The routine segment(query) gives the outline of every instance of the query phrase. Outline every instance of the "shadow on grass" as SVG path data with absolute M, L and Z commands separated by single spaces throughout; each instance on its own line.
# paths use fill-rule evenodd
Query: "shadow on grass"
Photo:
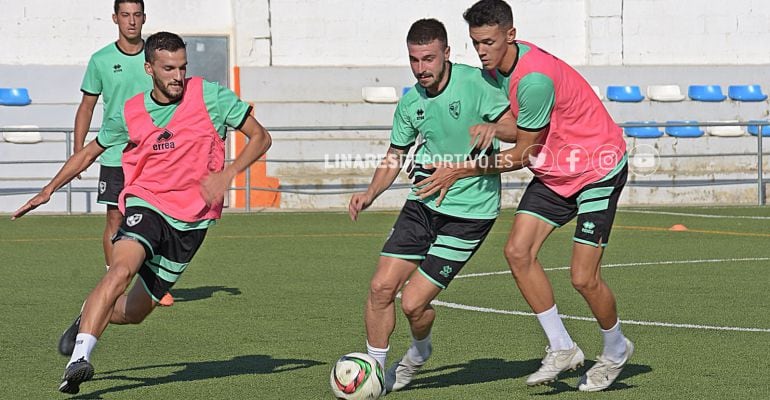
M 180 289 L 172 288 L 171 291 L 175 302 L 183 302 L 199 300 L 213 297 L 214 294 L 218 292 L 224 292 L 234 296 L 240 295 L 242 293 L 240 289 L 231 287 L 219 286 L 203 286 L 195 288 L 178 288 Z
M 540 365 L 540 359 L 534 359 L 522 361 L 508 361 L 497 358 L 492 359 L 478 359 L 459 364 L 447 365 L 432 369 L 423 369 L 405 390 L 427 388 L 440 388 L 453 386 L 475 384 L 522 377 L 534 372 Z M 423 376 L 428 374 L 432 376 Z
M 312 367 L 324 363 L 313 360 L 289 359 L 275 359 L 268 355 L 248 355 L 244 356 L 238 356 L 228 360 L 218 361 L 208 361 L 184 363 L 161 364 L 109 371 L 99 374 L 91 381 L 114 380 L 130 381 L 130 383 L 78 395 L 74 399 L 101 399 L 103 395 L 140 388 L 179 382 L 196 381 L 217 378 L 221 378 L 239 375 L 280 373 Z M 177 367 L 181 368 L 165 376 L 153 377 L 143 377 L 127 376 L 126 373 L 134 371 L 146 371 L 158 368 L 171 368 Z M 89 382 L 83 383 L 87 387 Z
M 519 361 L 508 361 L 497 358 L 492 359 L 478 359 L 469 361 L 465 363 L 442 366 L 432 369 L 423 369 L 405 390 L 432 388 L 441 388 L 490 382 L 509 379 L 524 378 L 538 369 L 541 364 L 541 359 L 534 359 Z M 571 371 L 560 374 L 558 381 L 547 385 L 551 390 L 541 393 L 533 393 L 533 395 L 552 395 L 570 391 L 577 391 L 577 379 L 584 374 L 593 363 L 589 361 L 586 366 L 576 371 Z M 652 371 L 652 367 L 636 364 L 628 364 L 613 385 L 605 391 L 623 390 L 633 388 L 634 386 L 623 383 L 624 379 Z M 524 379 L 513 384 L 525 385 Z

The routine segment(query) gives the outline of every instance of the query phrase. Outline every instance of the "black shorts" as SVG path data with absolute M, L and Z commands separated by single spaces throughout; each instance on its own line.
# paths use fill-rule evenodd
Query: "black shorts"
M 176 282 L 202 244 L 206 234 L 206 229 L 183 231 L 173 228 L 163 217 L 153 210 L 143 207 L 127 207 L 121 226 L 113 239 L 113 243 L 122 240 L 134 240 L 143 245 L 146 253 L 145 260 L 139 271 L 139 275 L 146 290 L 157 303 Z
M 577 225 L 573 239 L 576 242 L 591 245 L 595 247 L 608 245 L 612 226 L 616 212 L 618 199 L 626 182 L 628 173 L 627 164 L 624 157 L 623 165 L 598 182 L 587 185 L 575 194 L 567 198 L 561 196 L 546 186 L 536 176 L 529 184 L 519 204 L 516 213 L 530 214 L 556 227 L 561 227 L 570 221 L 577 215 Z
M 97 203 L 118 206 L 118 198 L 120 193 L 124 187 L 124 175 L 122 167 L 117 167 L 101 166 L 100 170 L 97 199 Z
M 469 219 L 450 216 L 436 212 L 419 201 L 408 200 L 403 207 L 387 241 L 380 255 L 395 258 L 420 261 L 419 270 L 425 277 L 444 290 L 481 245 L 494 224 L 495 219 Z

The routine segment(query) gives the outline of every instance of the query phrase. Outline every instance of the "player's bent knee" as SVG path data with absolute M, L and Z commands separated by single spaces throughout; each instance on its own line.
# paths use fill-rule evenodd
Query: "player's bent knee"
M 419 319 L 424 313 L 428 308 L 428 304 L 423 302 L 415 301 L 409 298 L 402 298 L 401 304 L 401 308 L 404 314 L 410 319 Z
M 572 286 L 578 291 L 582 293 L 589 293 L 598 289 L 601 283 L 599 279 L 594 276 L 587 274 L 582 275 L 573 275 L 571 279 Z
M 374 303 L 389 303 L 393 302 L 397 293 L 398 288 L 396 282 L 390 282 L 385 280 L 375 279 L 370 284 L 370 300 Z
M 111 266 L 107 273 L 103 279 L 111 286 L 115 287 L 121 291 L 121 293 L 127 288 L 133 276 L 132 275 L 128 268 L 117 266 Z
M 504 255 L 512 271 L 515 275 L 528 269 L 533 261 L 533 257 L 531 255 L 530 249 L 527 247 L 514 244 L 507 244 L 504 249 Z

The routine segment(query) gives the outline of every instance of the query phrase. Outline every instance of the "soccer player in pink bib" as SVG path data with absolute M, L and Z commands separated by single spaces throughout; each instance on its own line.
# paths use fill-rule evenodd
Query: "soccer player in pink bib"
M 575 369 L 584 364 L 584 354 L 565 329 L 556 307 L 552 287 L 536 255 L 552 231 L 577 217 L 577 225 L 573 239 L 571 265 L 572 285 L 585 299 L 598 322 L 604 339 L 603 351 L 593 366 L 579 379 L 578 389 L 582 391 L 599 391 L 608 388 L 621 372 L 634 350 L 633 344 L 622 334 L 613 293 L 601 278 L 600 267 L 603 252 L 608 243 L 618 200 L 627 178 L 627 156 L 621 128 L 616 125 L 585 79 L 569 65 L 531 43 L 517 40 L 510 6 L 502 0 L 480 0 L 464 13 L 474 46 L 485 69 L 496 78 L 507 93 L 517 126 L 515 147 L 500 153 L 494 163 L 483 165 L 475 161 L 443 166 L 422 182 L 421 196 L 443 193 L 458 179 L 481 174 L 494 174 L 528 167 L 534 175 L 519 204 L 505 251 L 505 255 L 520 291 L 536 315 L 549 341 L 541 367 L 526 380 L 532 386 L 556 380 L 561 371 Z M 476 142 L 489 143 L 489 138 Z
M 51 181 L 36 195 L 14 213 L 14 220 L 48 201 L 53 193 L 86 169 L 107 147 L 125 146 L 122 158 L 125 186 L 117 202 L 124 217 L 115 239 L 110 269 L 89 295 L 82 313 L 73 351 L 59 387 L 60 392 L 75 394 L 79 392 L 80 384 L 91 379 L 95 373 L 89 356 L 108 324 L 139 324 L 147 317 L 184 271 L 203 241 L 207 230 L 221 216 L 224 194 L 233 178 L 265 153 L 271 144 L 270 134 L 250 115 L 251 108 L 228 89 L 197 77 L 186 78 L 187 56 L 183 39 L 173 33 L 159 32 L 149 37 L 145 44 L 145 72 L 152 77 L 153 88 L 129 99 L 117 114 L 109 117 L 96 139 L 72 156 Z M 224 166 L 226 127 L 237 129 L 250 138 L 248 144 L 232 163 Z M 138 280 L 126 294 L 126 289 L 138 273 Z

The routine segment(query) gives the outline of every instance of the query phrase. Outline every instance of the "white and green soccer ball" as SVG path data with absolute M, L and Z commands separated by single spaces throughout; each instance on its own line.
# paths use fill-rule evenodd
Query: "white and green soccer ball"
M 383 370 L 377 361 L 372 357 L 364 353 L 350 353 L 341 357 L 335 364 L 331 371 L 330 378 L 330 382 L 333 394 L 337 399 L 352 400 L 372 400 L 377 399 L 384 394 L 384 383 Z

